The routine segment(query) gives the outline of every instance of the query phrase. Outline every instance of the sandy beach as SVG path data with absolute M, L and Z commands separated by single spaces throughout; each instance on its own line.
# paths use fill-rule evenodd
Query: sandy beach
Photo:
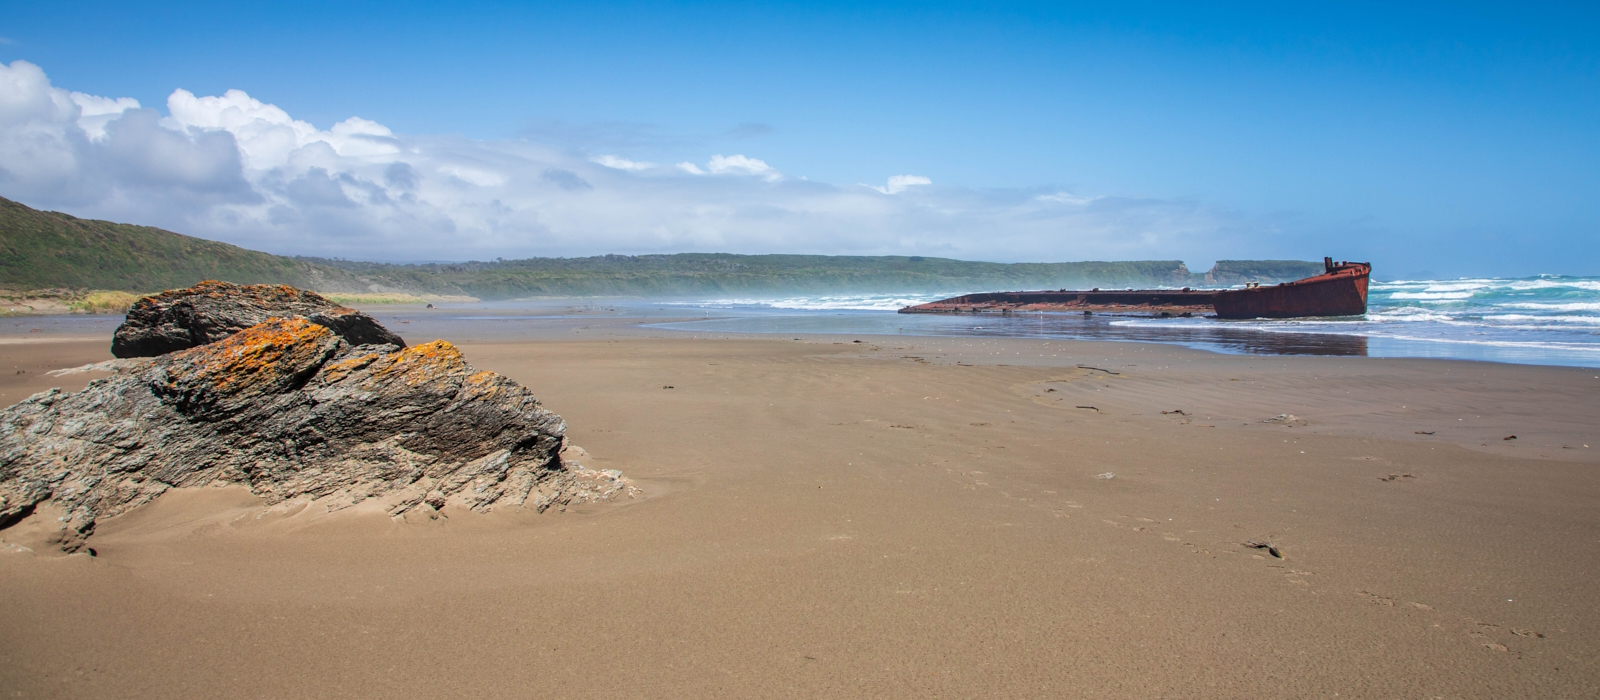
M 1142 697 L 1578 698 L 1600 696 L 1600 370 L 1412 359 L 1228 356 L 1156 344 L 894 337 L 698 337 L 639 329 L 623 321 L 553 321 L 527 339 L 452 337 L 473 364 L 523 382 L 564 419 L 596 469 L 619 469 L 645 489 L 643 499 L 550 512 L 506 511 L 401 521 L 357 508 L 330 514 L 299 502 L 269 509 L 240 486 L 174 491 L 141 510 L 103 522 L 90 541 L 97 557 L 0 550 L 0 686 L 8 697 Z M 110 358 L 106 338 L 67 335 L 0 344 L 0 399 L 6 406 L 52 385 L 72 390 L 102 374 L 45 374 Z M 20 526 L 0 533 L 8 543 L 26 537 Z M 413 326 L 389 326 L 415 342 Z

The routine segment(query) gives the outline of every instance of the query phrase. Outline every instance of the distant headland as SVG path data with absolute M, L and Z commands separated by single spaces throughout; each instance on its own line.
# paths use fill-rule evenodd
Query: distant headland
M 389 295 L 396 299 L 465 298 L 492 300 L 550 296 L 684 297 L 787 292 L 805 293 L 916 292 L 1104 286 L 1202 286 L 1295 280 L 1321 271 L 1320 262 L 1275 260 L 1222 260 L 1205 273 L 1193 273 L 1179 260 L 1037 263 L 993 263 L 915 256 L 748 255 L 705 253 L 547 258 L 456 263 L 394 264 L 274 255 L 151 227 L 79 218 L 56 212 L 40 211 L 0 197 L 0 292 L 9 297 L 41 291 L 69 301 L 93 290 L 145 293 L 190 285 L 201 279 L 220 279 L 243 284 L 275 283 L 352 296 Z

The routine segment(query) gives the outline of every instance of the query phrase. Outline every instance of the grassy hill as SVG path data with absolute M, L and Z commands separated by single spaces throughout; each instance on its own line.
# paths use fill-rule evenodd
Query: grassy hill
M 665 296 L 773 293 L 903 292 L 1083 286 L 1190 285 L 1193 277 L 1180 261 L 1089 262 L 1004 264 L 909 256 L 874 256 L 745 255 L 692 253 L 669 255 L 612 255 L 578 258 L 548 258 L 452 264 L 395 265 L 309 258 L 303 260 L 346 270 L 385 287 L 490 298 L 510 298 L 556 295 L 614 295 Z
M 1205 282 L 1196 282 L 1197 285 L 1229 285 L 1250 282 L 1273 283 L 1300 279 L 1324 273 L 1323 263 L 1304 261 L 1282 260 L 1218 260 L 1210 271 L 1198 276 L 1204 278 Z
M 39 211 L 0 197 L 0 287 L 16 290 L 63 288 L 146 292 L 191 285 L 202 279 L 220 279 L 240 283 L 283 283 L 324 292 L 421 294 L 499 299 L 545 296 L 713 296 L 745 294 L 887 292 L 965 292 L 986 290 L 1107 287 L 1197 286 L 1209 283 L 1272 282 L 1300 278 L 1321 271 L 1321 264 L 1298 261 L 1223 261 L 1209 273 L 1191 273 L 1180 260 L 1004 264 L 912 256 L 851 256 L 688 254 L 506 260 L 452 264 L 397 265 L 316 258 L 287 258 L 153 228 L 78 218 L 63 213 Z
M 201 279 L 221 279 L 241 283 L 271 282 L 332 291 L 365 291 L 366 285 L 348 271 L 174 233 L 157 228 L 77 218 L 66 214 L 36 210 L 0 197 L 0 285 L 19 290 L 59 287 L 147 292 L 192 285 Z

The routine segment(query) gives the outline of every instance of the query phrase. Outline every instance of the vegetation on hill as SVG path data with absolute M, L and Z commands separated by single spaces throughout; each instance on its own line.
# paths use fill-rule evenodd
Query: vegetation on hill
M 570 295 L 696 296 L 751 293 L 936 292 L 990 288 L 997 289 L 1103 285 L 1189 285 L 1193 277 L 1180 261 L 1153 261 L 1002 264 L 909 256 L 879 256 L 742 255 L 693 253 L 670 255 L 612 255 L 578 258 L 539 258 L 451 264 L 396 265 L 301 257 L 304 261 L 341 268 L 385 287 L 489 298 Z
M 39 211 L 0 197 L 0 291 L 64 288 L 74 299 L 89 289 L 144 292 L 189 286 L 207 278 L 239 283 L 279 283 L 342 295 L 353 303 L 516 298 L 540 296 L 713 296 L 796 293 L 944 292 L 1097 287 L 1172 287 L 1283 281 L 1320 273 L 1319 263 L 1296 261 L 1222 261 L 1209 273 L 1192 273 L 1178 260 L 1004 264 L 913 256 L 853 256 L 690 254 L 531 259 L 439 264 L 386 264 L 315 258 L 286 258 L 149 227 L 82 219 L 61 213 Z M 110 310 L 123 299 L 108 297 L 86 305 Z
M 0 285 L 20 290 L 59 287 L 142 292 L 188 286 L 204 279 L 221 279 L 241 283 L 284 283 L 306 288 L 366 290 L 357 278 L 346 271 L 179 234 L 157 228 L 84 219 L 57 212 L 40 211 L 0 197 Z
M 67 305 L 74 311 L 82 313 L 125 313 L 139 299 L 139 295 L 121 291 L 95 291 L 73 300 Z
M 1306 261 L 1282 260 L 1218 260 L 1210 271 L 1201 275 L 1205 281 L 1196 284 L 1230 285 L 1251 282 L 1273 283 L 1283 281 L 1291 281 L 1321 274 L 1325 271 L 1322 263 Z

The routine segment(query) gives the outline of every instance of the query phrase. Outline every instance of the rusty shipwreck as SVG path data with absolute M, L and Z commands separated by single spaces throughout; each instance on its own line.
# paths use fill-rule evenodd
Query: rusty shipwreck
M 1362 262 L 1337 262 L 1324 257 L 1324 274 L 1275 285 L 1250 284 L 1243 288 L 1220 290 L 1193 289 L 1059 290 L 975 293 L 899 309 L 900 313 L 1102 312 L 1167 316 L 1213 315 L 1222 319 L 1276 318 L 1351 316 L 1365 314 L 1371 264 Z

